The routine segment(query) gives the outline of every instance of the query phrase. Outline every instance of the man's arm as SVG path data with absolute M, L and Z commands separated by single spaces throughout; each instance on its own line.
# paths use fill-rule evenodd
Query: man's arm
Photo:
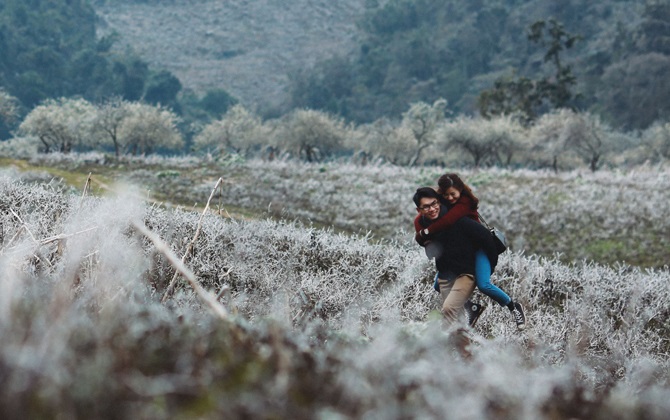
M 415 241 L 420 245 L 425 247 L 428 240 L 427 238 L 423 238 L 420 233 L 420 232 L 423 228 L 423 227 L 420 222 L 421 220 L 421 215 L 417 215 L 414 220 L 415 234 Z

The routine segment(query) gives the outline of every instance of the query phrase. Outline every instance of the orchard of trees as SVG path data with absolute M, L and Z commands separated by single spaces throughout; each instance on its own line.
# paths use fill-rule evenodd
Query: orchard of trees
M 530 126 L 508 115 L 493 116 L 489 118 L 449 115 L 447 101 L 440 99 L 431 104 L 420 102 L 412 104 L 397 123 L 383 117 L 369 124 L 351 124 L 336 116 L 317 110 L 299 109 L 277 119 L 264 120 L 239 104 L 232 107 L 221 117 L 203 126 L 188 144 L 180 128 L 180 117 L 167 107 L 127 101 L 119 98 L 96 104 L 82 99 L 61 98 L 56 100 L 48 100 L 34 108 L 19 125 L 16 138 L 3 143 L 2 153 L 6 155 L 25 153 L 26 149 L 36 152 L 64 152 L 97 150 L 112 153 L 117 157 L 124 155 L 144 155 L 157 152 L 174 153 L 194 152 L 222 159 L 235 155 L 243 157 L 290 158 L 313 162 L 342 158 L 353 159 L 362 164 L 375 161 L 405 166 L 432 164 L 483 167 L 495 166 L 506 167 L 550 168 L 556 171 L 584 167 L 595 171 L 605 166 L 634 165 L 646 162 L 660 162 L 670 159 L 670 123 L 656 124 L 643 131 L 626 133 L 611 128 L 596 115 L 577 112 L 564 108 L 542 115 Z M 0 110 L 11 116 L 11 99 L 0 100 Z

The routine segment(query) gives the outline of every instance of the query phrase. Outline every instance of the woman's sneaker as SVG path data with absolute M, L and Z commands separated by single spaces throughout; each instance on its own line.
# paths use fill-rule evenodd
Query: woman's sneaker
M 485 308 L 485 306 L 475 303 L 468 301 L 464 306 L 465 311 L 468 325 L 473 328 Z
M 522 305 L 518 302 L 514 302 L 514 309 L 511 310 L 512 315 L 517 326 L 517 330 L 524 330 L 526 325 L 526 319 Z

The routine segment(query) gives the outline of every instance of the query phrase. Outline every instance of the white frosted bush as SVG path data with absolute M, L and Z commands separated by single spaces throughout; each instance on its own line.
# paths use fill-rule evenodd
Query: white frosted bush
M 40 142 L 38 138 L 34 137 L 14 137 L 8 140 L 0 142 L 0 156 L 18 159 L 28 159 L 37 154 L 40 146 Z
M 36 418 L 45 413 L 74 417 L 123 417 L 170 418 L 194 415 L 231 418 L 264 417 L 308 418 L 317 415 L 351 418 L 626 418 L 665 419 L 670 412 L 669 364 L 670 274 L 667 268 L 644 270 L 621 264 L 611 267 L 579 262 L 564 264 L 555 259 L 513 252 L 503 254 L 492 280 L 525 305 L 529 321 L 526 332 L 517 332 L 508 310 L 479 295 L 475 297 L 489 306 L 471 334 L 470 357 L 463 359 L 454 343 L 454 330 L 442 327 L 436 294 L 432 289 L 433 267 L 411 241 L 371 241 L 369 237 L 343 235 L 291 221 L 226 219 L 212 211 L 204 215 L 147 205 L 133 199 L 137 194 L 100 198 L 68 194 L 49 185 L 29 184 L 0 177 L 0 409 L 7 417 Z M 179 258 L 183 257 L 199 226 L 202 230 L 185 262 L 199 283 L 227 308 L 229 316 L 216 315 L 180 276 L 175 293 L 160 303 L 175 270 L 164 251 L 133 227 L 135 222 L 147 226 Z M 470 174 L 479 189 L 506 173 L 488 178 L 483 174 Z M 652 191 L 659 181 L 648 173 L 635 179 Z M 376 167 L 363 174 L 398 175 L 395 169 Z M 630 180 L 616 177 L 605 181 L 620 185 Z M 336 174 L 353 185 L 344 169 Z M 600 174 L 587 181 L 605 182 Z M 458 413 L 449 410 L 464 405 Z

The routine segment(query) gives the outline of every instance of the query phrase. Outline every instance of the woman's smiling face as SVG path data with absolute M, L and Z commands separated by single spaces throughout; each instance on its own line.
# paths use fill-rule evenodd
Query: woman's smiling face
M 452 205 L 456 203 L 460 197 L 461 195 L 461 191 L 452 186 L 447 189 L 444 194 L 444 197 L 448 203 Z

